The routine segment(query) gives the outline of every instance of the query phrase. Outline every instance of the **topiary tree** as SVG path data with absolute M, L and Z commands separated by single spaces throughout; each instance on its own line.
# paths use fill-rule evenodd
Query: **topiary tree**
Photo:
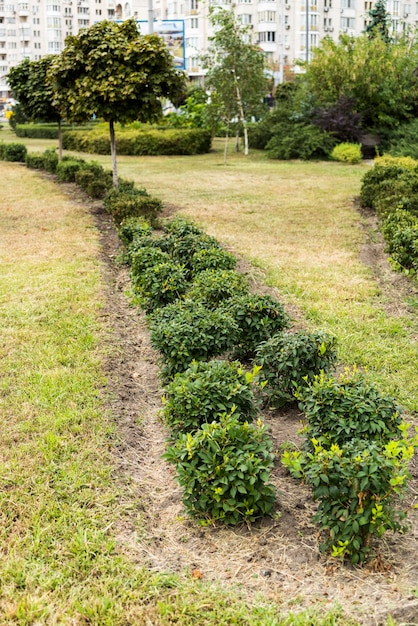
M 53 102 L 54 95 L 51 85 L 47 79 L 47 75 L 52 63 L 56 59 L 55 55 L 48 55 L 37 61 L 29 61 L 29 59 L 25 59 L 20 63 L 10 69 L 7 79 L 10 87 L 12 95 L 19 103 L 21 111 L 30 121 L 41 121 L 56 122 L 58 126 L 59 156 L 61 161 L 62 156 L 62 139 L 61 116 L 59 111 Z
M 76 36 L 67 37 L 65 50 L 54 60 L 49 73 L 49 79 L 54 91 L 54 104 L 61 113 L 64 118 L 76 122 L 83 122 L 95 116 L 103 119 L 109 123 L 114 188 L 118 187 L 115 134 L 114 126 L 115 122 L 127 123 L 137 120 L 147 122 L 156 120 L 162 113 L 161 98 L 177 98 L 185 87 L 185 78 L 183 73 L 175 69 L 172 57 L 163 39 L 155 34 L 140 36 L 135 20 L 131 19 L 120 23 L 101 21 L 82 31 Z

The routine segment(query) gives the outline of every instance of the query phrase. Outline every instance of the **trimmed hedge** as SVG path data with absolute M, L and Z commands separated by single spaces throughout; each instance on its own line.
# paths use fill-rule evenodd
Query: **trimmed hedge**
M 0 160 L 12 162 L 26 162 L 27 149 L 24 144 L 14 143 L 0 143 Z
M 190 155 L 208 153 L 211 148 L 211 135 L 209 131 L 198 129 L 175 129 L 159 130 L 154 129 L 143 131 L 128 130 L 116 133 L 116 150 L 119 155 L 148 156 L 157 155 Z M 86 133 L 83 129 L 63 132 L 63 145 L 64 149 L 101 154 L 110 154 L 110 141 L 108 133 L 101 130 L 96 130 Z

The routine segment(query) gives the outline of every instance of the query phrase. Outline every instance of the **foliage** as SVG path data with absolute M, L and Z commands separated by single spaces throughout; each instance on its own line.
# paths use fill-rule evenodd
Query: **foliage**
M 331 159 L 351 164 L 356 164 L 361 162 L 362 158 L 361 144 L 345 143 L 341 143 L 334 147 L 330 155 Z
M 26 166 L 31 169 L 38 169 L 43 170 L 44 168 L 44 157 L 42 153 L 27 153 L 25 158 Z
M 138 217 L 143 216 L 153 225 L 158 215 L 162 210 L 162 201 L 149 195 L 145 190 L 139 189 L 132 189 L 127 191 L 115 189 L 106 194 L 103 205 L 107 212 L 111 214 L 116 224 L 120 224 L 126 217 Z
M 355 112 L 356 108 L 354 98 L 347 96 L 340 96 L 337 102 L 324 107 L 317 108 L 313 113 L 313 123 L 319 127 L 322 131 L 332 133 L 333 137 L 342 142 L 359 142 L 363 133 L 362 126 L 362 113 Z
M 386 250 L 391 256 L 391 259 L 397 269 L 407 270 L 410 273 L 418 273 L 418 217 L 403 209 L 397 209 L 386 217 L 382 225 L 381 229 L 387 243 Z
M 192 255 L 190 259 L 189 264 L 194 275 L 205 270 L 234 270 L 237 263 L 237 258 L 231 253 L 217 245 L 207 248 L 196 250 Z
M 125 129 L 121 128 L 116 130 L 116 149 L 118 154 L 137 156 L 175 155 L 191 155 L 207 153 L 211 148 L 211 133 L 201 129 L 160 129 L 152 127 L 142 130 L 135 130 L 128 127 Z M 111 147 L 109 135 L 99 128 L 95 130 L 66 130 L 63 134 L 63 145 L 65 149 L 98 154 L 111 154 Z
M 56 171 L 59 160 L 58 156 L 55 149 L 47 149 L 43 154 L 43 163 L 45 171 L 52 173 L 56 173 Z
M 82 29 L 77 36 L 67 36 L 64 51 L 53 61 L 49 74 L 49 79 L 54 91 L 54 104 L 64 118 L 73 122 L 84 122 L 94 116 L 105 120 L 109 125 L 114 187 L 118 186 L 114 126 L 115 122 L 127 123 L 137 120 L 148 122 L 157 119 L 162 113 L 161 97 L 176 97 L 184 89 L 185 79 L 183 74 L 175 69 L 171 55 L 163 39 L 155 34 L 141 36 L 133 18 L 120 23 L 108 21 L 97 22 L 87 29 Z
M 292 333 L 282 332 L 261 343 L 256 350 L 255 362 L 263 367 L 260 374 L 260 380 L 267 382 L 264 392 L 270 404 L 274 406 L 281 406 L 295 400 L 296 392 L 299 387 L 309 384 L 322 371 L 329 371 L 336 361 L 336 339 L 321 331 L 315 331 L 310 333 L 303 331 Z
M 110 171 L 106 171 L 99 163 L 94 162 L 90 162 L 84 164 L 75 174 L 75 181 L 91 198 L 102 199 L 106 197 L 108 193 L 111 193 L 112 187 L 112 174 Z
M 247 293 L 248 289 L 248 282 L 244 276 L 233 270 L 219 270 L 207 269 L 197 274 L 194 278 L 191 286 L 187 294 L 188 298 L 198 301 L 205 305 L 209 310 L 218 307 L 221 302 Z
M 130 217 L 123 219 L 118 228 L 118 235 L 123 244 L 128 247 L 136 239 L 152 235 L 153 229 L 149 222 L 144 217 L 140 216 L 141 217 Z
M 355 112 L 363 115 L 363 128 L 395 127 L 402 120 L 406 120 L 414 115 L 418 91 L 418 77 L 416 73 L 418 50 L 415 40 L 410 40 L 405 37 L 399 39 L 389 45 L 380 37 L 371 38 L 365 34 L 354 38 L 347 35 L 341 35 L 337 43 L 329 37 L 324 38 L 316 49 L 314 57 L 306 67 L 304 78 L 315 107 L 328 107 L 338 102 L 340 98 L 349 97 L 355 104 Z
M 141 297 L 141 303 L 144 309 L 149 313 L 157 308 L 163 307 L 184 295 L 188 287 L 187 272 L 183 266 L 170 259 L 145 268 L 140 279 L 136 282 L 137 292 Z
M 162 372 L 163 377 L 168 378 L 187 369 L 193 360 L 200 361 L 206 361 L 213 357 L 220 356 L 233 346 L 237 329 L 237 325 L 231 316 L 219 310 L 210 310 L 201 302 L 189 301 L 185 304 L 181 301 L 161 310 L 161 314 L 153 317 L 151 328 L 151 344 L 162 354 L 164 365 Z M 165 309 L 169 309 L 168 314 Z
M 392 439 L 398 437 L 401 423 L 401 409 L 393 398 L 383 394 L 368 380 L 367 376 L 355 369 L 347 371 L 338 378 L 326 376 L 324 372 L 319 373 L 306 382 L 305 386 L 298 389 L 295 395 L 299 402 L 299 407 L 304 413 L 308 423 L 306 433 L 307 441 L 314 439 L 325 445 L 335 444 L 342 446 L 354 439 L 369 440 L 383 445 Z
M 0 146 L 0 159 L 3 160 L 13 162 L 25 162 L 27 153 L 27 149 L 24 144 L 14 143 L 2 143 Z
M 182 434 L 174 445 L 169 447 L 164 457 L 175 465 L 179 482 L 183 489 L 183 502 L 188 514 L 210 522 L 220 521 L 226 524 L 250 523 L 272 511 L 275 497 L 274 488 L 269 482 L 274 456 L 271 451 L 272 445 L 261 422 L 254 424 L 242 423 L 233 413 L 222 416 L 219 422 L 203 424 L 201 429 L 193 433 Z
M 148 236 L 140 237 L 140 241 L 143 245 L 139 246 L 130 254 L 131 270 L 131 278 L 133 285 L 134 291 L 141 293 L 145 285 L 143 278 L 145 270 L 152 268 L 156 265 L 164 263 L 168 263 L 172 261 L 170 255 L 166 252 L 162 250 L 156 245 L 148 245 L 150 244 L 157 243 L 157 238 Z
M 363 207 L 376 208 L 376 200 L 381 196 L 382 184 L 399 178 L 408 168 L 404 164 L 400 163 L 396 160 L 391 160 L 384 163 L 378 163 L 371 169 L 366 172 L 362 179 L 362 183 L 360 193 L 360 205 Z
M 380 37 L 385 43 L 389 44 L 391 41 L 389 34 L 389 30 L 391 23 L 391 15 L 386 9 L 386 0 L 377 0 L 373 7 L 366 12 L 370 20 L 366 27 L 365 31 L 371 40 L 376 37 Z
M 205 234 L 203 230 L 199 227 L 191 220 L 187 218 L 180 215 L 175 215 L 174 217 L 164 223 L 164 231 L 168 234 L 173 236 L 177 238 L 182 238 L 186 235 L 193 234 L 197 235 L 201 235 Z
M 193 257 L 195 253 L 203 250 L 207 250 L 221 247 L 215 238 L 204 233 L 197 234 L 190 232 L 182 235 L 178 235 L 174 233 L 170 234 L 168 238 L 168 243 L 170 247 L 170 251 L 174 258 L 188 266 L 191 270 L 193 263 Z
M 70 159 L 63 161 L 59 162 L 56 169 L 57 177 L 59 182 L 75 182 L 75 174 L 85 166 L 77 160 Z
M 15 130 L 16 136 L 20 137 L 52 139 L 58 139 L 58 128 L 56 124 L 36 124 L 32 123 L 30 124 L 17 124 Z M 63 128 L 65 127 L 63 124 Z
M 17 100 L 29 119 L 48 122 L 60 122 L 61 117 L 57 109 L 53 103 L 53 91 L 47 79 L 47 74 L 51 65 L 55 58 L 55 55 L 47 55 L 36 61 L 31 61 L 27 58 L 14 67 L 10 68 L 7 79 L 11 90 L 12 96 Z
M 352 563 L 358 563 L 367 559 L 371 549 L 371 536 L 381 537 L 387 530 L 404 531 L 406 527 L 402 523 L 406 516 L 406 511 L 400 511 L 394 506 L 404 494 L 406 487 L 406 482 L 409 477 L 408 465 L 414 453 L 414 448 L 418 443 L 418 438 L 410 439 L 404 438 L 384 443 L 357 439 L 349 440 L 342 448 L 336 443 L 327 448 L 313 438 L 313 451 L 303 458 L 297 453 L 286 453 L 282 461 L 295 476 L 302 476 L 313 489 L 313 497 L 320 502 L 313 520 L 319 524 L 323 534 L 322 551 L 331 551 L 333 556 L 349 558 Z
M 388 129 L 386 133 L 381 132 L 382 139 L 381 142 L 381 150 L 395 157 L 410 157 L 413 159 L 418 160 L 418 119 L 413 119 L 400 125 L 393 129 Z
M 193 362 L 185 372 L 176 374 L 172 382 L 168 384 L 165 391 L 163 416 L 166 423 L 175 434 L 194 431 L 200 428 L 203 424 L 218 421 L 223 414 L 233 411 L 238 420 L 251 422 L 257 416 L 257 407 L 251 384 L 256 377 L 257 369 L 246 373 L 238 361 L 231 362 L 223 360 L 213 360 L 208 362 Z
M 268 295 L 259 295 L 248 293 L 229 299 L 221 305 L 222 309 L 229 313 L 234 319 L 238 325 L 238 331 L 235 345 L 233 351 L 233 358 L 244 359 L 249 359 L 254 358 L 256 349 L 258 345 L 289 326 L 290 319 L 288 315 L 281 304 Z
M 302 122 L 301 123 L 291 122 L 276 127 L 274 136 L 268 142 L 266 146 L 267 155 L 269 158 L 285 160 L 292 159 L 319 159 L 327 158 L 334 146 L 336 142 L 330 133 L 323 132 L 315 125 Z
M 267 80 L 264 69 L 265 61 L 263 52 L 252 44 L 245 41 L 246 30 L 238 23 L 232 10 L 210 7 L 209 12 L 210 22 L 214 29 L 214 33 L 210 40 L 209 50 L 203 61 L 204 66 L 207 70 L 205 81 L 206 86 L 213 92 L 211 97 L 217 100 L 219 108 L 219 116 L 228 126 L 234 118 L 238 119 L 244 128 L 245 154 L 249 153 L 246 127 L 247 119 L 251 116 L 259 114 L 263 107 L 263 99 L 268 88 Z

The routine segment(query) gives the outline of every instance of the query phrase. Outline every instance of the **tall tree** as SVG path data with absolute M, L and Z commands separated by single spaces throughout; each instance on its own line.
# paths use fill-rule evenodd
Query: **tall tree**
M 377 0 L 376 4 L 367 13 L 370 20 L 366 27 L 365 32 L 371 39 L 379 35 L 386 43 L 390 43 L 391 39 L 389 34 L 389 30 L 391 22 L 391 18 L 389 13 L 386 9 L 386 0 Z
M 64 119 L 75 122 L 83 122 L 95 116 L 109 122 L 109 127 L 114 187 L 118 187 L 115 132 L 115 122 L 128 123 L 136 120 L 148 122 L 156 120 L 162 113 L 161 99 L 165 97 L 176 99 L 185 88 L 185 75 L 174 68 L 174 61 L 164 41 L 160 36 L 153 34 L 140 36 L 135 20 L 131 19 L 120 23 L 105 21 L 99 22 L 75 36 L 67 36 L 65 50 L 54 60 L 49 73 L 49 79 L 54 91 L 54 102 Z
M 364 127 L 371 128 L 392 127 L 413 116 L 418 98 L 418 78 L 416 70 L 418 66 L 418 45 L 415 39 L 400 38 L 388 45 L 381 37 L 369 38 L 367 33 L 355 38 L 345 35 L 340 36 L 339 43 L 327 38 L 323 39 L 317 49 L 302 78 L 312 99 L 314 107 L 327 107 L 336 103 L 343 98 L 350 98 L 355 105 L 354 112 L 362 114 Z
M 204 59 L 204 65 L 208 71 L 206 77 L 206 85 L 214 94 L 214 98 L 220 103 L 219 108 L 220 115 L 225 122 L 228 129 L 232 119 L 237 118 L 243 126 L 244 132 L 245 154 L 248 155 L 248 143 L 247 120 L 251 115 L 255 115 L 263 108 L 263 99 L 268 89 L 268 81 L 265 71 L 265 62 L 264 53 L 257 47 L 246 40 L 247 30 L 238 23 L 232 10 L 211 8 L 209 18 L 214 29 L 214 34 L 210 39 L 210 46 L 207 54 Z M 225 159 L 227 147 L 228 131 L 225 146 Z
M 53 90 L 47 79 L 47 74 L 51 65 L 55 58 L 55 55 L 47 55 L 39 60 L 30 62 L 29 59 L 25 59 L 18 65 L 10 69 L 7 80 L 11 89 L 12 96 L 17 100 L 24 114 L 32 121 L 37 121 L 54 122 L 58 124 L 59 154 L 61 160 L 62 156 L 62 145 L 61 116 L 58 110 L 53 103 Z

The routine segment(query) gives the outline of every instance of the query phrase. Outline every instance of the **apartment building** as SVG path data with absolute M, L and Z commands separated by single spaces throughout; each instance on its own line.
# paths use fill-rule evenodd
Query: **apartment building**
M 6 78 L 9 69 L 26 58 L 37 60 L 48 54 L 59 54 L 63 49 L 66 36 L 74 34 L 98 21 L 105 20 L 122 20 L 144 12 L 144 0 L 138 1 L 126 1 L 122 2 L 103 0 L 29 0 L 25 2 L 0 0 L 0 99 L 4 101 L 8 95 L 8 89 Z
M 156 23 L 165 20 L 184 20 L 186 71 L 192 80 L 201 80 L 204 74 L 200 56 L 207 50 L 211 29 L 208 18 L 209 4 L 231 8 L 231 3 L 226 0 L 135 0 L 119 2 L 115 0 L 29 0 L 25 2 L 0 0 L 0 99 L 4 101 L 8 95 L 6 77 L 10 68 L 26 58 L 36 60 L 47 54 L 62 52 L 67 35 L 74 34 L 98 21 L 105 20 L 122 20 L 132 17 L 147 24 L 152 14 Z M 233 7 L 239 21 L 248 27 L 248 38 L 265 52 L 268 63 L 276 82 L 281 82 L 290 71 L 298 70 L 297 61 L 311 58 L 312 51 L 326 35 L 336 40 L 341 32 L 358 36 L 364 29 L 368 20 L 368 12 L 373 6 L 375 0 L 235 0 Z M 415 29 L 418 23 L 418 1 L 388 0 L 387 9 L 391 16 L 393 29 L 398 33 L 407 28 Z

